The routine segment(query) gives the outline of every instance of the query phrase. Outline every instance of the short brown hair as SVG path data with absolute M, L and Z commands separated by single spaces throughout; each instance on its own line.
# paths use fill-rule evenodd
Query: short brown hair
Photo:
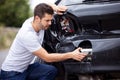
M 44 3 L 41 3 L 37 5 L 34 10 L 34 16 L 40 16 L 38 17 L 43 18 L 45 14 L 46 13 L 52 15 L 54 14 L 54 11 L 52 7 Z

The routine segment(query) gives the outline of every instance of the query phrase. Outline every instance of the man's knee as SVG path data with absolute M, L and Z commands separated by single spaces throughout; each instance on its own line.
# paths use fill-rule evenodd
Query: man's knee
M 56 75 L 57 73 L 58 72 L 56 67 L 52 66 L 50 66 L 49 69 L 51 74 Z

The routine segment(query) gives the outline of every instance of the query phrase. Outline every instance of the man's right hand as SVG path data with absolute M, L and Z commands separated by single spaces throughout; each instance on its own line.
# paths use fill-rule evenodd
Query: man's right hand
M 80 61 L 88 54 L 82 53 L 80 52 L 82 48 L 79 48 L 75 49 L 72 53 L 72 59 L 79 61 Z

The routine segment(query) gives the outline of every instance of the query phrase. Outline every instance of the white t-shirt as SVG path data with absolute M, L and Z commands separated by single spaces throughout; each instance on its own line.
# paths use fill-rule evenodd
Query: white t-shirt
M 23 23 L 23 24 L 21 29 L 19 30 L 18 34 L 17 34 L 15 39 L 9 51 L 9 53 L 4 62 L 2 65 L 2 70 L 7 71 L 15 71 L 22 72 L 27 69 L 28 66 L 34 58 L 36 56 L 31 52 L 33 52 L 41 48 L 41 45 L 43 41 L 44 35 L 44 30 L 40 30 L 39 33 L 36 33 L 33 28 L 31 22 L 33 21 L 33 17 L 28 19 Z

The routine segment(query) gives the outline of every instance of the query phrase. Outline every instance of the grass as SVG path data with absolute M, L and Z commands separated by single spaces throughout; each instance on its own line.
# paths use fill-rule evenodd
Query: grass
M 6 27 L 0 27 L 0 50 L 3 49 L 9 48 L 15 37 L 17 32 L 18 32 L 18 29 L 14 28 Z

